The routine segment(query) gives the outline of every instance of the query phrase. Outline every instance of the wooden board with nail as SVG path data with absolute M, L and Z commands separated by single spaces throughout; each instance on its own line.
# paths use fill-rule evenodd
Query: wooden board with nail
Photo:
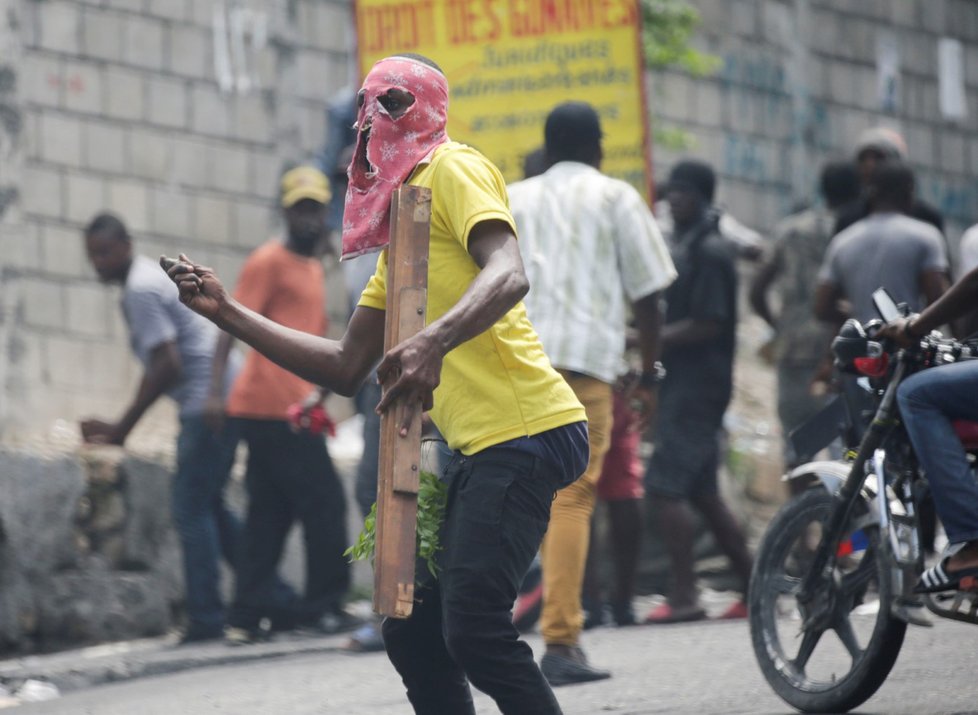
M 381 615 L 406 619 L 413 610 L 415 567 L 417 502 L 421 464 L 421 411 L 416 411 L 405 438 L 398 434 L 404 415 L 403 406 L 397 405 L 382 416 L 379 459 L 376 550 L 375 559 L 374 610 Z M 412 186 L 403 186 L 395 192 L 392 207 L 388 268 L 385 337 L 385 352 L 425 328 L 431 197 L 430 190 Z

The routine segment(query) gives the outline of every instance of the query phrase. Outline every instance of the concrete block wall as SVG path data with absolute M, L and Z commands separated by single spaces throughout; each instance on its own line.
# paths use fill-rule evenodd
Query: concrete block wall
M 133 232 L 137 251 L 152 256 L 183 251 L 215 267 L 233 282 L 247 253 L 277 230 L 276 181 L 285 160 L 301 160 L 320 148 L 325 134 L 324 100 L 351 81 L 350 62 L 352 11 L 347 0 L 298 0 L 289 3 L 231 2 L 219 0 L 0 0 L 0 60 L 14 79 L 14 93 L 5 93 L 21 120 L 19 132 L 0 129 L 0 185 L 17 186 L 17 201 L 2 215 L 0 315 L 0 440 L 8 442 L 47 436 L 58 418 L 71 423 L 85 415 L 119 416 L 141 371 L 129 356 L 125 329 L 118 310 L 118 290 L 99 285 L 85 258 L 79 231 L 101 209 L 117 212 Z M 229 6 L 237 7 L 254 32 L 245 36 L 243 57 L 221 45 L 215 27 L 232 21 Z M 156 409 L 133 437 L 150 439 L 173 423 L 171 408 Z M 338 323 L 347 312 L 336 271 L 331 274 L 331 310 Z M 259 85 L 243 92 L 220 83 L 243 79 Z M 233 73 L 230 80 L 219 72 L 223 60 Z M 264 34 L 266 41 L 247 42 Z
M 686 129 L 695 143 L 687 152 L 654 148 L 655 175 L 664 179 L 670 166 L 682 155 L 691 154 L 711 162 L 720 173 L 719 198 L 742 222 L 766 232 L 799 201 L 814 196 L 818 167 L 826 159 L 850 156 L 859 131 L 881 123 L 899 129 L 905 136 L 922 195 L 945 213 L 953 247 L 962 230 L 978 219 L 978 4 L 967 0 L 729 0 L 689 0 L 702 16 L 695 46 L 720 58 L 720 67 L 713 77 L 695 78 L 676 70 L 653 75 L 653 121 Z M 968 118 L 950 121 L 941 115 L 938 99 L 938 40 L 945 36 L 963 43 Z M 887 33 L 895 39 L 899 61 L 899 92 L 895 111 L 883 111 L 878 97 L 877 47 Z
M 265 29 L 268 41 L 257 49 L 246 44 L 243 69 L 214 39 L 230 0 L 0 0 L 0 102 L 8 119 L 0 127 L 0 442 L 49 433 L 56 418 L 70 421 L 89 413 L 118 415 L 140 371 L 129 359 L 115 291 L 97 285 L 80 248 L 79 229 L 101 207 L 119 211 L 135 233 L 140 251 L 149 255 L 186 249 L 233 281 L 245 255 L 274 229 L 274 182 L 285 158 L 300 158 L 319 147 L 325 132 L 324 100 L 353 80 L 351 0 L 292 0 L 288 3 L 234 2 Z M 696 45 L 720 58 L 720 70 L 705 79 L 674 71 L 653 75 L 653 121 L 686 129 L 695 146 L 684 152 L 654 149 L 655 174 L 660 177 L 686 152 L 710 160 L 720 173 L 719 199 L 742 221 L 766 232 L 800 200 L 812 198 L 819 164 L 827 158 L 848 155 L 860 130 L 883 122 L 904 131 L 924 196 L 945 211 L 953 245 L 962 228 L 978 219 L 978 5 L 970 0 L 690 0 L 703 16 Z M 937 43 L 944 36 L 963 42 L 968 117 L 958 122 L 942 118 L 938 105 Z M 900 67 L 898 106 L 892 111 L 881 110 L 877 88 L 877 45 L 890 39 L 896 44 Z M 232 80 L 258 81 L 258 89 L 231 92 L 218 68 L 229 62 L 240 71 Z M 334 324 L 341 324 L 345 309 L 338 279 L 331 278 Z M 154 435 L 155 426 L 173 423 L 165 409 L 133 436 Z
M 3 482 L 3 498 L 0 502 L 0 654 L 21 653 L 85 643 L 162 634 L 182 611 L 183 582 L 178 541 L 169 518 L 171 471 L 157 462 L 126 456 L 118 448 L 94 448 L 77 456 L 19 452 L 0 448 L 0 472 Z

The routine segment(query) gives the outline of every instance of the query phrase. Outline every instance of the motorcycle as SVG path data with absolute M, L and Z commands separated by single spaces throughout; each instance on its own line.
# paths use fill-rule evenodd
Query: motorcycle
M 849 376 L 838 399 L 790 436 L 797 453 L 813 455 L 841 435 L 845 452 L 839 461 L 813 461 L 795 468 L 784 478 L 812 485 L 785 504 L 769 525 L 759 547 L 749 589 L 749 621 L 753 651 L 766 681 L 782 699 L 802 712 L 846 712 L 862 704 L 880 688 L 897 660 L 908 624 L 931 625 L 923 609 L 937 616 L 978 624 L 978 591 L 957 591 L 923 596 L 912 592 L 924 567 L 917 505 L 927 486 L 909 439 L 900 421 L 895 391 L 907 376 L 923 369 L 978 357 L 978 348 L 931 333 L 912 349 L 900 349 L 874 338 L 884 323 L 876 319 L 864 325 L 849 319 L 832 344 L 836 367 Z M 878 312 L 886 323 L 907 313 L 881 288 L 873 296 Z M 955 423 L 966 450 L 978 455 L 978 423 Z

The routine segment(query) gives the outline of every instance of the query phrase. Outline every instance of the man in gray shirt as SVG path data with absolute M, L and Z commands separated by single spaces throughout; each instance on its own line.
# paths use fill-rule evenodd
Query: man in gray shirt
M 133 255 L 131 240 L 124 224 L 112 214 L 99 214 L 84 231 L 87 255 L 102 282 L 123 285 L 122 308 L 129 331 L 131 348 L 146 369 L 132 402 L 122 417 L 114 423 L 90 418 L 80 424 L 86 442 L 122 445 L 142 415 L 164 392 L 180 405 L 180 431 L 177 444 L 177 466 L 172 495 L 173 517 L 183 552 L 188 624 L 183 643 L 222 637 L 225 614 L 220 595 L 219 556 L 233 564 L 240 525 L 224 504 L 223 490 L 233 463 L 238 436 L 230 424 L 216 432 L 204 423 L 202 412 L 209 389 L 211 364 L 218 332 L 211 323 L 181 305 L 177 289 L 152 259 Z M 229 385 L 237 370 L 229 368 L 227 375 Z
M 814 310 L 820 320 L 837 324 L 852 316 L 862 323 L 878 317 L 871 299 L 872 292 L 882 286 L 899 302 L 907 303 L 912 312 L 919 312 L 924 306 L 934 302 L 948 287 L 948 260 L 943 238 L 936 228 L 906 215 L 913 203 L 915 182 L 911 169 L 902 162 L 894 160 L 883 163 L 876 169 L 869 193 L 871 214 L 836 235 L 830 244 L 818 276 Z M 844 300 L 849 304 L 848 311 L 839 304 Z

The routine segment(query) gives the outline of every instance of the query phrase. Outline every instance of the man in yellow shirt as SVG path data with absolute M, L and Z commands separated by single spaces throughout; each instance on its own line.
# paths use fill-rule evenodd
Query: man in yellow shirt
M 474 714 L 468 682 L 492 696 L 503 713 L 561 713 L 557 700 L 509 618 L 518 587 L 545 533 L 554 493 L 580 476 L 589 460 L 584 408 L 547 358 L 520 302 L 528 288 L 502 178 L 497 169 L 476 151 L 448 140 L 445 131 L 448 89 L 443 73 L 431 61 L 412 54 L 379 61 L 367 76 L 358 98 L 358 140 L 351 167 L 344 222 L 344 255 L 355 255 L 384 247 L 392 191 L 404 181 L 433 190 L 426 328 L 383 355 L 387 261 L 385 250 L 343 337 L 335 342 L 284 328 L 244 308 L 227 295 L 214 273 L 185 259 L 170 271 L 185 304 L 297 375 L 342 394 L 351 395 L 376 363 L 384 392 L 377 409 L 382 413 L 396 404 L 427 410 L 455 453 L 445 475 L 448 497 L 437 581 L 419 584 L 411 618 L 385 621 L 383 632 L 388 654 L 402 677 L 415 712 L 433 715 Z

